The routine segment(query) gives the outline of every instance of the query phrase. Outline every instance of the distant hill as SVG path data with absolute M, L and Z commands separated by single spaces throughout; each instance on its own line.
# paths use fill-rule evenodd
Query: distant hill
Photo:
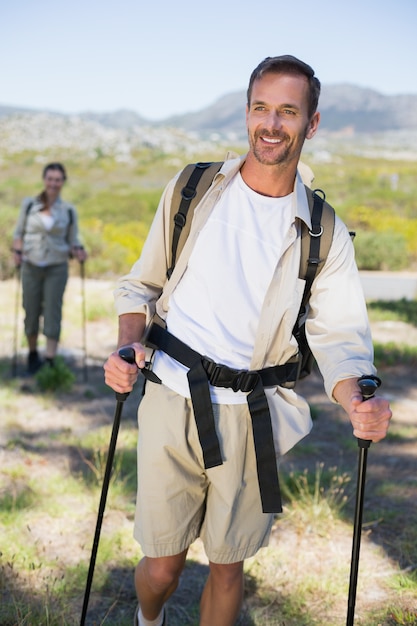
M 321 122 L 320 129 L 332 132 L 338 132 L 347 129 L 357 133 L 365 133 L 382 132 L 396 130 L 412 130 L 417 129 L 417 95 L 403 95 L 387 96 L 373 90 L 347 84 L 329 86 L 323 86 L 320 101 Z M 161 123 L 183 128 L 186 130 L 205 133 L 210 132 L 225 134 L 235 133 L 240 136 L 245 135 L 245 115 L 246 93 L 242 91 L 229 94 L 222 97 L 209 106 L 197 112 L 174 116 L 165 120 Z
M 129 160 L 140 149 L 155 149 L 167 154 L 185 153 L 189 156 L 215 152 L 222 146 L 226 150 L 232 148 L 247 150 L 247 136 L 245 122 L 245 91 L 225 95 L 200 111 L 189 112 L 157 121 L 150 121 L 130 109 L 103 113 L 85 112 L 70 114 L 0 105 L 0 154 L 16 154 L 26 151 L 48 153 L 57 149 L 94 158 L 110 154 L 119 161 Z M 375 91 L 351 85 L 336 85 L 323 88 L 320 109 L 322 115 L 319 133 L 312 142 L 306 142 L 304 152 L 315 152 L 315 158 L 328 158 L 328 154 L 340 151 L 377 157 L 417 159 L 417 95 L 385 96 Z
M 141 126 L 151 124 L 146 119 L 133 111 L 125 109 L 121 109 L 113 112 L 100 113 L 90 112 L 86 112 L 79 114 L 84 120 L 96 122 L 107 127 L 123 129 L 129 129 L 135 126 Z
M 353 133 L 370 133 L 417 129 L 417 95 L 401 95 L 387 96 L 373 90 L 348 84 L 323 86 L 319 109 L 322 115 L 320 130 L 332 133 L 348 130 Z M 108 128 L 127 130 L 137 127 L 159 128 L 168 126 L 204 136 L 216 134 L 224 138 L 236 137 L 241 138 L 246 137 L 245 122 L 245 113 L 246 95 L 244 91 L 226 94 L 210 105 L 198 111 L 190 112 L 156 121 L 150 121 L 131 110 L 122 110 L 106 113 L 84 112 L 77 114 L 77 118 L 86 121 L 94 122 Z M 34 115 L 46 112 L 8 106 L 0 106 L 0 118 L 18 115 Z M 72 116 L 51 112 L 58 116 L 68 117 Z
M 320 107 L 322 114 L 322 128 L 333 131 L 342 129 L 344 127 L 350 127 L 357 132 L 378 132 L 394 130 L 417 130 L 417 95 L 410 94 L 387 96 L 376 91 L 347 84 L 341 84 L 323 89 Z

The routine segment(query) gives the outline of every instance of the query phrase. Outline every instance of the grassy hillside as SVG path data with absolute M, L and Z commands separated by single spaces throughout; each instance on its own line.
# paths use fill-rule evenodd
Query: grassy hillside
M 55 154 L 43 155 L 28 153 L 3 156 L 2 161 L 2 178 L 0 184 L 0 227 L 5 235 L 0 244 L 0 279 L 9 278 L 13 272 L 12 260 L 9 250 L 18 209 L 23 198 L 37 194 L 41 188 L 41 171 L 44 164 L 51 160 L 62 159 L 67 167 L 69 178 L 64 193 L 65 198 L 74 203 L 78 210 L 82 237 L 91 257 L 87 266 L 91 277 L 110 277 L 127 271 L 140 253 L 161 193 L 167 181 L 187 162 L 198 160 L 215 160 L 224 158 L 224 150 L 219 148 L 218 152 L 191 154 L 166 155 L 154 149 L 144 149 L 129 160 L 122 161 L 96 151 L 94 156 L 74 155 L 63 158 Z M 415 175 L 415 163 L 344 155 L 332 157 L 332 162 L 324 162 L 307 154 L 305 160 L 314 170 L 316 177 L 314 185 L 325 190 L 327 198 L 350 229 L 357 232 L 355 246 L 359 266 L 363 269 L 402 270 L 417 267 L 417 179 Z

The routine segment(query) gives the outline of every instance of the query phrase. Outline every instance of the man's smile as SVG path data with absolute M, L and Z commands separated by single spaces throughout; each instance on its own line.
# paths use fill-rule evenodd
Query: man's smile
M 261 136 L 261 138 L 264 142 L 272 144 L 277 144 L 282 142 L 282 139 L 278 138 L 271 137 L 265 136 Z

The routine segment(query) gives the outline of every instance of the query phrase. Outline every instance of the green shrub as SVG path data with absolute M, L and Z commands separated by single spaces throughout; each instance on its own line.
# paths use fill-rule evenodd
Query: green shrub
M 37 384 L 42 391 L 70 391 L 75 380 L 75 376 L 73 373 L 65 363 L 62 357 L 59 356 L 55 357 L 53 367 L 47 364 L 43 365 L 37 373 L 35 377 Z
M 94 156 L 71 153 L 66 154 L 65 163 L 70 174 L 63 197 L 74 203 L 78 212 L 81 238 L 89 254 L 88 277 L 101 278 L 118 276 L 127 272 L 140 253 L 165 184 L 181 167 L 195 158 L 180 151 L 175 155 L 162 153 L 160 149 L 145 148 L 135 153 L 131 162 L 119 162 L 113 157 L 98 150 Z M 360 269 L 386 270 L 417 269 L 417 206 L 415 201 L 417 186 L 414 163 L 367 158 L 346 154 L 343 149 L 335 158 L 331 168 L 328 163 L 311 163 L 315 176 L 314 186 L 324 189 L 328 200 L 349 228 L 357 232 L 355 244 Z M 3 156 L 0 186 L 0 228 L 4 235 L 0 242 L 0 280 L 12 278 L 15 272 L 10 247 L 20 205 L 24 197 L 32 196 L 42 190 L 41 167 L 45 160 L 54 160 L 54 156 L 26 151 L 15 155 Z M 223 146 L 219 146 L 218 152 L 198 153 L 198 160 L 216 160 L 222 158 Z M 392 188 L 391 181 L 394 174 L 398 179 L 398 188 Z M 72 265 L 72 273 L 77 272 L 77 267 Z
M 411 300 L 403 298 L 402 299 L 393 301 L 385 300 L 381 300 L 371 301 L 367 303 L 367 306 L 371 321 L 399 321 L 416 326 L 417 328 L 417 299 Z
M 139 221 L 120 223 L 106 223 L 94 217 L 85 221 L 85 229 L 83 233 L 83 241 L 89 255 L 88 261 L 86 265 L 86 274 L 90 277 L 119 276 L 128 272 L 140 254 L 149 229 L 149 225 Z
M 354 242 L 356 259 L 359 269 L 363 270 L 396 271 L 407 268 L 410 262 L 410 258 L 407 249 L 407 243 L 404 235 L 398 233 L 384 232 L 377 233 L 368 231 L 362 232 L 358 230 Z
M 417 365 L 417 349 L 415 346 L 403 345 L 399 345 L 393 342 L 381 344 L 375 341 L 374 346 L 374 359 L 376 367 L 379 369 L 386 367 L 393 367 L 401 365 L 411 368 L 415 368 Z

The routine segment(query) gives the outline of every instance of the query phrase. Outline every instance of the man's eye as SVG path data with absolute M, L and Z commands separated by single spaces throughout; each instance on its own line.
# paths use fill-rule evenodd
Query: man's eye
M 285 109 L 284 112 L 287 115 L 295 115 L 295 111 L 289 109 Z

